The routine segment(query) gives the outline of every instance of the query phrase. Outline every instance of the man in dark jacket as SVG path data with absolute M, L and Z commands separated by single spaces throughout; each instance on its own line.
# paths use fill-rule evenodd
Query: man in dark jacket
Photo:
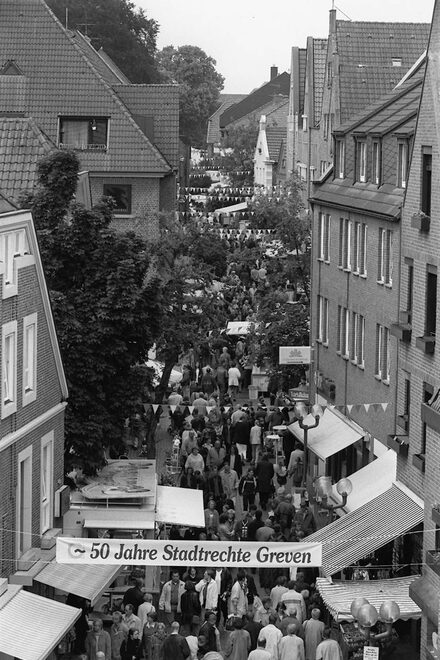
M 162 654 L 163 660 L 184 660 L 189 657 L 190 651 L 186 638 L 179 634 L 179 623 L 175 621 L 171 625 L 171 633 L 164 641 L 162 647 Z
M 255 475 L 257 479 L 257 491 L 259 495 L 260 503 L 260 507 L 265 511 L 268 500 L 273 488 L 272 481 L 274 474 L 273 464 L 269 460 L 268 455 L 264 454 L 261 460 L 256 466 Z
M 216 625 L 218 626 L 221 618 L 221 614 L 223 614 L 225 625 L 228 615 L 228 601 L 233 582 L 232 572 L 227 567 L 216 567 L 215 580 L 218 586 L 218 603 L 216 619 Z

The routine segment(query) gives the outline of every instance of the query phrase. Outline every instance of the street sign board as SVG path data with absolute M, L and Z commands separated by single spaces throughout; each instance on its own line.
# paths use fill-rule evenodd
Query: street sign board
M 311 350 L 310 346 L 279 346 L 279 363 L 286 365 L 301 365 L 310 364 L 311 358 Z

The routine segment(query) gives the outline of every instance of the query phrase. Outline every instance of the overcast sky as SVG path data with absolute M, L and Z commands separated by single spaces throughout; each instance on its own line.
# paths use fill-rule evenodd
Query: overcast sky
M 149 18 L 154 18 L 160 25 L 158 48 L 168 45 L 180 46 L 187 44 L 198 46 L 217 61 L 217 69 L 225 78 L 224 93 L 248 93 L 268 80 L 270 67 L 276 65 L 280 73 L 290 68 L 290 50 L 292 46 L 304 47 L 307 36 L 328 37 L 328 19 L 333 0 L 135 0 L 136 5 L 143 8 Z M 338 18 L 345 18 L 344 14 L 353 20 L 376 21 L 431 22 L 434 0 L 336 0 L 335 4 L 338 9 Z

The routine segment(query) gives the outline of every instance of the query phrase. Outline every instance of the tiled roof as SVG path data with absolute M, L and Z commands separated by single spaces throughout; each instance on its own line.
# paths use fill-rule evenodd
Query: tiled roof
M 126 106 L 143 131 L 154 143 L 170 164 L 174 167 L 178 167 L 179 163 L 179 86 L 175 84 L 159 84 L 149 85 L 133 84 L 115 86 L 114 89 Z M 152 120 L 152 135 L 146 128 L 149 120 Z
M 209 117 L 207 133 L 207 144 L 216 144 L 220 143 L 220 115 L 227 110 L 230 106 L 243 100 L 246 96 L 245 94 L 220 94 L 219 99 L 219 105 L 213 114 Z
M 107 65 L 120 81 L 123 84 L 130 84 L 131 81 L 126 76 L 110 57 L 104 50 L 101 46 L 98 53 L 101 58 Z
M 266 135 L 269 152 L 270 159 L 278 163 L 281 145 L 286 138 L 286 128 L 284 127 L 268 126 L 266 129 Z
M 240 119 L 253 112 L 267 103 L 276 95 L 283 95 L 288 96 L 290 89 L 290 76 L 286 71 L 252 92 L 241 101 L 233 105 L 220 115 L 220 126 L 224 127 L 231 123 Z
M 404 191 L 389 184 L 384 185 L 379 188 L 374 184 L 354 183 L 347 178 L 327 180 L 321 185 L 316 187 L 311 199 L 315 203 L 326 205 L 341 209 L 367 213 L 371 215 L 386 216 L 391 220 L 397 220 L 400 215 Z
M 87 58 L 107 83 L 111 85 L 116 84 L 120 84 L 122 81 L 113 68 L 109 64 L 110 57 L 106 59 L 92 46 L 90 39 L 79 31 L 68 31 L 70 35 L 81 49 Z M 127 80 L 124 75 L 124 82 L 129 84 L 128 78 Z
M 261 112 L 266 115 L 267 125 L 278 126 L 283 127 L 285 131 L 287 124 L 287 119 L 289 107 L 289 100 L 281 98 L 278 104 L 272 103 L 267 112 Z
M 322 103 L 324 83 L 328 40 L 326 39 L 313 39 L 313 56 L 314 98 L 314 126 L 318 125 L 321 117 Z
M 393 88 L 426 48 L 428 43 L 430 24 L 410 23 L 392 23 L 336 21 L 337 50 L 339 57 L 341 123 L 345 121 Z M 400 60 L 400 66 L 393 66 L 393 61 Z
M 35 183 L 37 162 L 54 148 L 54 145 L 40 131 L 32 119 L 26 118 L 14 118 L 0 117 L 0 189 L 10 199 L 16 201 L 21 193 L 33 189 Z
M 58 140 L 58 116 L 108 117 L 110 121 L 110 140 L 106 151 L 80 151 L 81 166 L 92 171 L 128 173 L 163 174 L 170 172 L 170 165 L 141 130 L 117 95 L 78 44 L 78 38 L 73 38 L 62 26 L 42 0 L 1 0 L 0 23 L 0 66 L 8 60 L 15 60 L 26 78 L 26 114 L 33 117 L 39 127 L 55 144 Z
M 352 132 L 365 133 L 373 132 L 378 135 L 395 130 L 417 114 L 424 74 L 424 65 L 414 75 L 401 85 L 385 95 L 336 129 L 337 134 Z

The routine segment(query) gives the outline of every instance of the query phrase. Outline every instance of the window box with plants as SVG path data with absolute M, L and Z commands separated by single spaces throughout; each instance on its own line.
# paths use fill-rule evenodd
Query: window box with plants
M 403 457 L 407 457 L 409 445 L 408 444 L 408 437 L 406 436 L 393 435 L 389 435 L 387 439 L 387 445 L 390 449 L 394 450 L 397 454 Z
M 419 470 L 424 473 L 425 471 L 425 454 L 414 454 L 412 458 L 412 462 L 415 467 Z

